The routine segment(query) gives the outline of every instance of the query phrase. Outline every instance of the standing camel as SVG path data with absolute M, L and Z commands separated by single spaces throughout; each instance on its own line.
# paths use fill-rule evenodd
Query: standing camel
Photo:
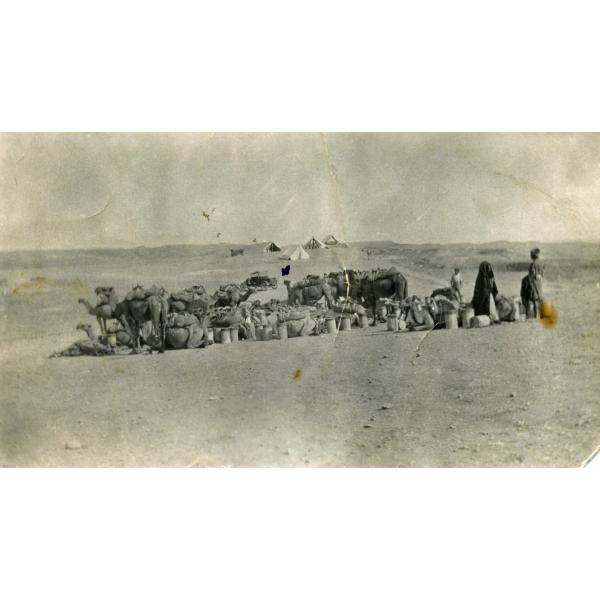
M 291 305 L 298 304 L 305 305 L 314 304 L 324 297 L 327 303 L 328 308 L 332 308 L 334 304 L 334 292 L 331 286 L 324 280 L 319 279 L 307 284 L 300 283 L 293 286 L 290 281 L 284 281 L 288 294 L 288 303 Z
M 124 302 L 125 306 L 125 317 L 129 325 L 133 340 L 133 348 L 132 353 L 141 353 L 140 338 L 140 330 L 143 324 L 148 321 L 152 322 L 154 339 L 158 338 L 160 344 L 159 351 L 161 353 L 165 352 L 167 319 L 169 311 L 169 304 L 166 298 L 162 295 L 158 293 L 152 293 L 144 298 L 145 293 L 140 286 L 135 286 L 132 292 Z
M 99 324 L 100 330 L 102 335 L 107 334 L 107 321 L 113 319 L 118 320 L 127 330 L 128 324 L 124 317 L 127 311 L 125 301 L 119 302 L 118 297 L 113 287 L 96 287 L 94 291 L 97 298 L 96 305 L 92 306 L 85 298 L 79 298 L 78 302 L 84 305 L 88 313 L 96 318 Z
M 370 326 L 375 326 L 377 322 L 376 315 L 376 304 L 378 299 L 385 298 L 393 298 L 398 301 L 402 301 L 406 299 L 408 295 L 407 279 L 393 267 L 386 272 L 369 272 L 363 273 L 351 272 L 351 286 L 358 290 L 358 294 L 364 299 L 364 306 L 372 308 L 373 320 Z

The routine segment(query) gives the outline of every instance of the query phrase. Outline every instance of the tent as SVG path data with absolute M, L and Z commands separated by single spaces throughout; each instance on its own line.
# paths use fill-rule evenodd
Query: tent
M 324 244 L 316 238 L 312 237 L 304 246 L 305 249 L 315 249 L 326 248 L 325 244 Z
M 310 258 L 309 254 L 299 245 L 295 246 L 291 246 L 285 249 L 279 259 L 294 261 L 292 260 L 305 260 Z
M 273 241 L 271 241 L 264 247 L 263 251 L 266 252 L 280 252 L 281 248 Z
M 329 234 L 323 241 L 323 243 L 327 246 L 334 246 L 346 248 L 349 246 L 345 243 L 338 240 L 337 239 L 333 234 Z

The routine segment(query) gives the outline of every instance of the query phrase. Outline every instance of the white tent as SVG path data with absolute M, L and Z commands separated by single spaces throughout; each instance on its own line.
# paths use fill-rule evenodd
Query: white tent
M 316 238 L 312 237 L 304 246 L 305 249 L 317 249 L 326 248 L 325 244 L 324 244 Z
M 332 246 L 343 247 L 345 248 L 349 246 L 345 243 L 340 241 L 332 234 L 330 234 L 324 238 L 323 243 L 327 246 Z
M 305 260 L 310 258 L 309 254 L 299 245 L 295 246 L 291 246 L 285 249 L 279 259 L 294 261 L 292 260 Z
M 281 251 L 281 249 L 274 241 L 270 241 L 264 248 L 263 251 L 266 252 L 277 252 Z

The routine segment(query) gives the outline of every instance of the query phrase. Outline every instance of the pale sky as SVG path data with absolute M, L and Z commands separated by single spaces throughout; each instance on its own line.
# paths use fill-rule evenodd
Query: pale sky
M 600 240 L 600 134 L 125 134 L 0 134 L 0 249 L 118 247 L 188 243 L 250 243 L 254 238 L 286 244 L 332 233 L 344 241 L 391 240 L 403 243 Z M 210 222 L 202 216 L 203 210 L 210 214 Z

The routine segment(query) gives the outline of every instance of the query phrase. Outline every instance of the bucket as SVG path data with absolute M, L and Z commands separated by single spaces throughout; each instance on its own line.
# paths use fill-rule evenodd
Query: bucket
M 267 325 L 263 327 L 262 336 L 262 341 L 268 341 L 272 340 L 272 333 L 273 335 L 272 327 L 271 325 Z
M 369 323 L 368 320 L 368 316 L 365 314 L 359 316 L 359 325 L 361 328 L 365 328 L 368 327 Z
M 350 331 L 351 329 L 351 318 L 346 316 L 342 316 L 340 320 L 340 324 L 339 329 L 341 331 Z
M 222 328 L 220 332 L 220 343 L 224 344 L 229 343 L 231 343 L 231 336 L 230 331 L 232 331 L 228 328 Z
M 214 342 L 219 343 L 221 343 L 221 328 L 217 327 L 215 327 L 214 330 Z
M 399 319 L 398 322 L 398 331 L 404 331 L 407 329 L 407 325 L 405 320 L 403 319 Z
M 512 300 L 514 309 L 513 308 L 512 318 L 515 322 L 516 321 L 520 320 L 520 316 L 521 312 L 520 302 L 517 298 L 513 298 Z
M 326 327 L 327 333 L 331 334 L 335 334 L 337 332 L 337 328 L 335 319 L 331 318 L 330 318 L 326 320 Z
M 458 316 L 456 310 L 445 311 L 444 319 L 445 321 L 445 329 L 458 329 Z
M 261 325 L 256 325 L 255 328 L 255 339 L 258 341 L 263 341 L 263 337 L 264 327 Z
M 279 339 L 282 340 L 287 340 L 288 338 L 287 326 L 284 322 L 283 324 L 279 324 L 277 327 Z
M 231 342 L 235 342 L 239 341 L 239 328 L 236 326 L 230 328 L 230 332 Z
M 209 343 L 214 343 L 214 332 L 213 328 L 207 328 L 207 339 Z
M 387 327 L 388 331 L 390 331 L 394 332 L 398 330 L 398 320 L 395 316 L 391 315 L 387 317 Z
M 471 328 L 471 321 L 474 316 L 474 309 L 471 307 L 465 307 L 460 310 L 461 324 L 462 328 Z

